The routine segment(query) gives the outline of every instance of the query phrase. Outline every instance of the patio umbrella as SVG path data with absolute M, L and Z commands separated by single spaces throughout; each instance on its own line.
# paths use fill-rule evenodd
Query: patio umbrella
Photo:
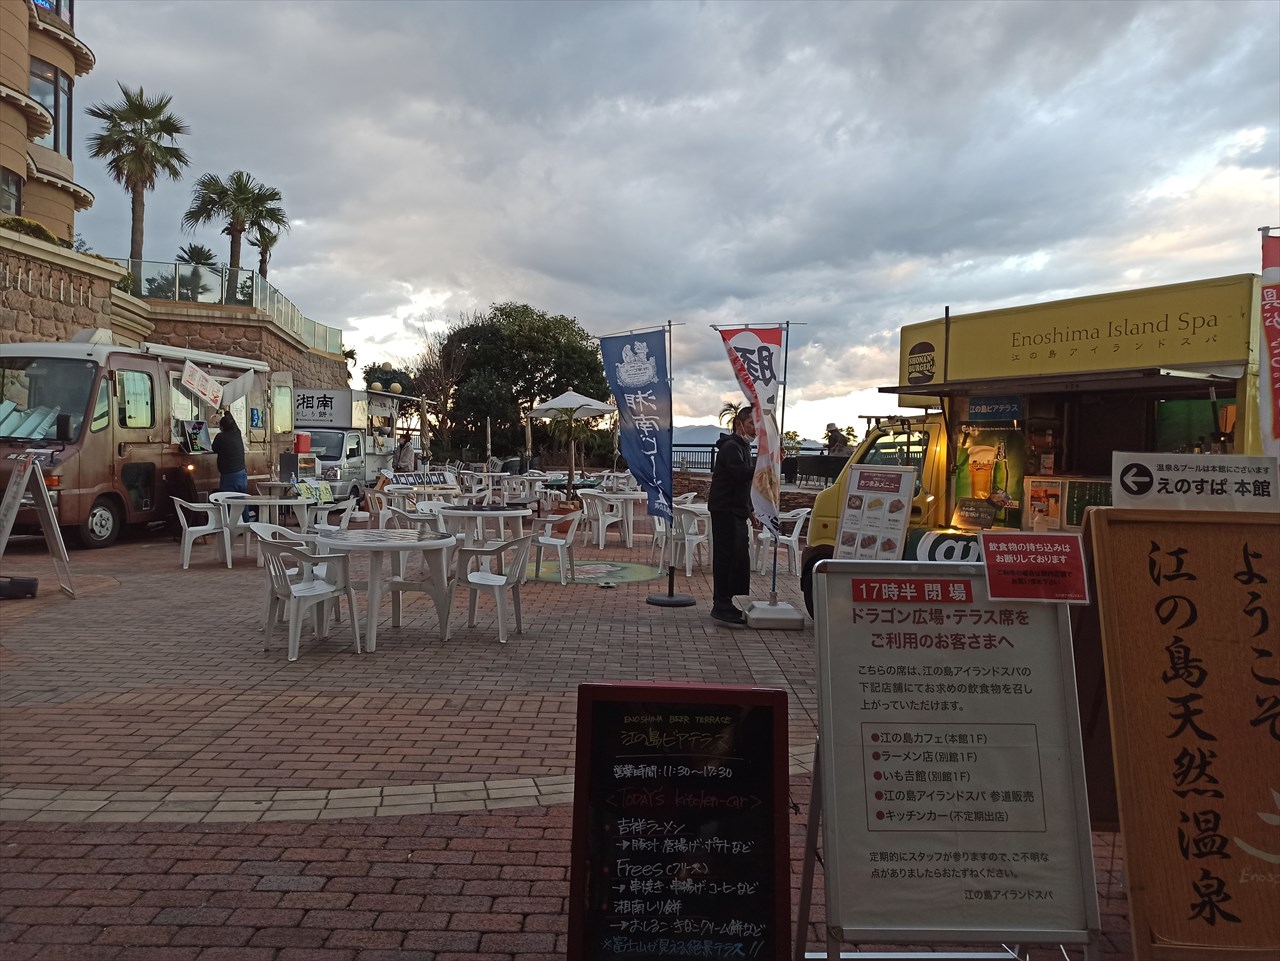
M 615 412 L 615 408 L 609 404 L 586 396 L 574 391 L 568 391 L 556 397 L 538 404 L 528 412 L 528 416 L 549 419 L 560 416 L 575 420 L 590 419 Z M 572 497 L 575 465 L 575 446 L 572 437 L 570 443 L 570 460 L 568 480 L 568 493 Z

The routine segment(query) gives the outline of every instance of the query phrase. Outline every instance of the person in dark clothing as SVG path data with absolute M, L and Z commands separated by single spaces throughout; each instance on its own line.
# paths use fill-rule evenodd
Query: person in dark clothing
M 244 442 L 240 429 L 230 412 L 224 412 L 219 424 L 219 433 L 212 443 L 212 448 L 217 458 L 217 467 L 220 474 L 219 490 L 227 492 L 248 493 Z
M 744 615 L 732 602 L 733 597 L 749 593 L 751 568 L 748 520 L 752 512 L 750 492 L 755 469 L 755 459 L 751 452 L 751 444 L 757 434 L 753 409 L 747 407 L 738 411 L 734 419 L 732 434 L 725 434 L 716 442 L 717 454 L 708 496 L 708 505 L 713 546 L 712 566 L 713 594 L 711 617 L 726 624 L 741 625 L 745 623 Z

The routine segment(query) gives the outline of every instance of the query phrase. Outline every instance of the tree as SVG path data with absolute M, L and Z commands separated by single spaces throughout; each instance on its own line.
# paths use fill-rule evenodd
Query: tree
M 190 243 L 179 249 L 176 259 L 177 264 L 191 265 L 191 271 L 178 271 L 178 299 L 192 302 L 199 301 L 203 295 L 214 290 L 210 285 L 203 283 L 203 276 L 201 268 L 217 268 L 216 254 L 209 248 L 200 244 Z
M 493 418 L 495 450 L 523 448 L 522 414 L 538 401 L 571 390 L 601 399 L 609 396 L 598 346 L 574 318 L 550 314 L 527 305 L 503 303 L 451 330 L 442 349 L 463 371 L 455 387 L 449 410 L 455 433 L 462 433 L 465 444 L 480 446 L 485 416 Z
M 201 176 L 193 189 L 191 204 L 182 219 L 182 226 L 188 231 L 215 221 L 226 220 L 222 231 L 230 237 L 230 269 L 240 270 L 242 239 L 246 232 L 258 233 L 264 230 L 287 231 L 291 225 L 282 205 L 280 190 L 260 183 L 245 171 L 235 171 L 224 181 L 210 172 Z
M 179 248 L 176 258 L 176 263 L 194 265 L 202 267 L 217 267 L 216 254 L 209 248 L 201 244 L 191 243 Z
M 725 403 L 719 411 L 718 420 L 721 424 L 728 426 L 732 425 L 738 413 L 743 408 L 743 403 L 739 402 L 730 401 Z
M 123 98 L 116 104 L 101 103 L 90 106 L 86 112 L 91 117 L 104 123 L 103 129 L 89 137 L 90 156 L 107 159 L 108 174 L 131 195 L 130 261 L 141 261 L 143 257 L 145 194 L 154 189 L 159 176 L 164 175 L 176 181 L 181 179 L 183 169 L 191 163 L 186 154 L 175 142 L 177 137 L 190 133 L 187 123 L 169 111 L 172 98 L 167 93 L 148 99 L 141 85 L 136 91 L 118 83 Z
M 452 322 L 443 330 L 428 330 L 424 318 L 418 318 L 423 348 L 409 364 L 414 394 L 428 402 L 424 419 L 433 432 L 446 447 L 450 446 L 452 421 L 450 410 L 455 389 L 464 374 L 463 362 L 464 350 L 449 347 L 449 339 L 453 332 L 469 323 L 478 323 L 483 315 L 475 312 L 470 319 L 462 312 L 456 321 Z
M 355 363 L 357 354 L 355 347 L 350 347 L 343 350 L 343 356 L 348 365 L 347 372 L 347 379 L 349 383 L 352 376 L 351 365 Z
M 272 254 L 273 249 L 280 237 L 280 231 L 272 231 L 263 226 L 258 226 L 253 234 L 247 238 L 249 244 L 259 250 L 258 274 L 265 280 L 268 275 L 268 267 Z

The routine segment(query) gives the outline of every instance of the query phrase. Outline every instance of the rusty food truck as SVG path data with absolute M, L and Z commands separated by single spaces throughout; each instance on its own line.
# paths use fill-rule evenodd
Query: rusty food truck
M 226 385 L 238 380 L 238 388 L 223 401 L 243 431 L 249 482 L 268 479 L 279 452 L 292 449 L 292 380 L 289 372 L 273 372 L 261 361 L 146 343 L 137 348 L 118 346 L 101 333 L 84 342 L 0 344 L 0 484 L 5 484 L 19 458 L 32 453 L 40 465 L 59 526 L 75 534 L 83 546 L 97 548 L 112 545 L 125 525 L 150 525 L 168 521 L 176 510 L 170 496 L 195 501 L 218 489 L 216 457 L 208 447 L 210 433 L 216 436 L 218 407 L 209 402 L 207 384 Z M 19 511 L 14 530 L 28 533 L 39 529 L 34 509 Z M 188 361 L 207 377 L 201 393 L 183 381 Z
M 859 466 L 904 466 L 916 469 L 904 559 L 978 561 L 981 549 L 974 528 L 1079 531 L 1088 506 L 1111 504 L 1112 453 L 1116 452 L 1261 454 L 1258 417 L 1260 305 L 1259 276 L 1248 274 L 940 318 L 901 328 L 899 384 L 881 390 L 901 395 L 900 405 L 927 411 L 911 417 L 887 417 L 870 429 L 833 485 L 816 495 L 802 565 L 802 591 L 812 614 L 812 571 L 820 560 L 836 556 L 850 472 Z

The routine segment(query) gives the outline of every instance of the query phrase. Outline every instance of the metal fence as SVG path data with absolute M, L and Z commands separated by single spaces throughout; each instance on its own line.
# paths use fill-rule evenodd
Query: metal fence
M 130 292 L 140 297 L 181 302 L 219 304 L 251 307 L 266 313 L 275 325 L 303 341 L 308 347 L 336 354 L 343 353 L 342 331 L 310 320 L 276 288 L 252 269 L 205 266 L 189 264 L 116 259 L 115 262 L 129 271 L 132 279 Z

